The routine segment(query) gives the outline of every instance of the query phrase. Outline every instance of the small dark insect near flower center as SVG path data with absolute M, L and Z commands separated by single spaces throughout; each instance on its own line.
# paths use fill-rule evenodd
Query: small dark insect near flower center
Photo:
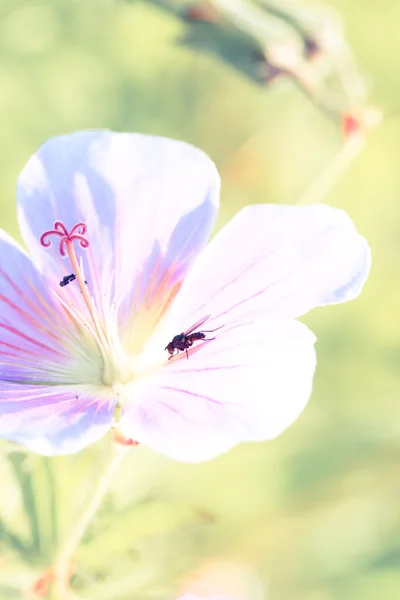
M 214 332 L 223 327 L 221 326 L 212 330 L 193 331 L 205 323 L 209 319 L 211 315 L 206 315 L 185 331 L 174 336 L 171 342 L 169 342 L 165 348 L 170 355 L 168 359 L 169 361 L 180 352 L 186 351 L 186 355 L 188 360 L 188 349 L 193 345 L 194 341 L 206 339 L 208 341 L 214 340 L 216 338 L 206 338 L 206 333 Z
M 72 274 L 64 276 L 62 280 L 61 280 L 59 284 L 62 288 L 63 287 L 65 286 L 76 279 L 76 277 L 74 273 L 72 273 Z
M 62 288 L 75 280 L 76 280 L 76 277 L 74 273 L 72 273 L 72 274 L 64 276 L 62 280 L 61 280 L 59 284 Z M 87 285 L 87 281 L 85 280 L 84 282 L 86 286 Z

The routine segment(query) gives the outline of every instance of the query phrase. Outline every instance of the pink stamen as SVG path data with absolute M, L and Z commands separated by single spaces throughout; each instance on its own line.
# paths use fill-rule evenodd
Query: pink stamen
M 59 245 L 59 252 L 62 257 L 68 256 L 69 258 L 81 292 L 98 334 L 102 337 L 105 333 L 104 328 L 101 324 L 99 326 L 95 313 L 94 306 L 87 290 L 86 282 L 84 279 L 74 247 L 73 242 L 78 241 L 81 247 L 85 249 L 89 247 L 89 242 L 85 236 L 87 229 L 86 224 L 81 222 L 74 225 L 69 232 L 61 221 L 56 220 L 54 224 L 54 228 L 43 233 L 40 237 L 40 241 L 41 245 L 47 248 L 51 245 L 51 241 L 47 238 L 52 235 L 56 235 L 60 238 Z
M 40 240 L 41 245 L 47 248 L 51 245 L 51 240 L 47 238 L 52 235 L 60 236 L 59 247 L 60 256 L 64 257 L 68 255 L 68 244 L 72 244 L 73 241 L 79 241 L 81 248 L 88 248 L 89 243 L 85 236 L 87 229 L 86 225 L 83 223 L 76 223 L 69 233 L 64 224 L 60 221 L 55 221 L 53 229 L 46 231 L 41 235 Z

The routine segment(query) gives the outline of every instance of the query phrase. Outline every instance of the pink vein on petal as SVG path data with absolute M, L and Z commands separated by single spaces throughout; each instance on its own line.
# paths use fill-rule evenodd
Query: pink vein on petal
M 24 339 L 46 351 L 57 354 L 61 357 L 64 357 L 64 355 L 53 348 L 50 347 L 45 344 L 34 339 L 11 326 L 0 323 L 0 328 L 6 329 L 8 331 Z
M 1 273 L 9 284 L 14 290 L 28 305 L 38 316 L 47 321 L 49 325 L 54 326 L 54 323 L 48 319 L 48 313 L 54 313 L 54 310 L 44 301 L 43 297 L 39 295 L 37 290 L 35 286 L 29 281 L 27 282 L 33 295 L 37 297 L 38 301 L 37 303 L 33 303 L 30 298 L 30 297 L 25 294 L 8 275 L 7 273 L 0 269 L 0 275 Z M 47 312 L 44 310 L 40 310 L 41 307 L 47 308 Z
M 41 323 L 36 320 L 33 316 L 26 312 L 21 308 L 6 297 L 0 293 L 0 300 L 2 300 L 19 315 L 24 319 L 29 322 L 34 326 L 51 337 L 57 341 L 59 341 L 59 337 Z
M 237 276 L 229 280 L 226 284 L 219 288 L 215 291 L 214 295 L 207 299 L 207 303 L 204 304 L 197 309 L 199 310 L 203 309 L 208 305 L 206 304 L 211 304 L 215 297 L 219 295 L 219 294 L 241 278 L 248 272 L 258 265 L 260 261 L 259 259 L 255 258 L 253 262 L 246 266 L 246 268 L 239 271 L 238 272 Z M 267 259 L 269 255 L 273 254 L 274 250 L 272 250 L 266 254 L 268 255 L 262 256 L 262 260 Z M 207 282 L 204 283 L 205 287 L 207 287 Z
M 200 394 L 183 389 L 170 386 L 161 385 L 159 388 L 162 389 L 179 393 L 181 393 L 200 399 L 219 405 L 224 404 L 228 404 L 226 403 L 222 403 L 208 396 Z

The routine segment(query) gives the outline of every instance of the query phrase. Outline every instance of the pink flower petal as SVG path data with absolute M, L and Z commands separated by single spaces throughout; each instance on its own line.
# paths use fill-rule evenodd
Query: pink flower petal
M 189 360 L 183 353 L 169 362 L 158 374 L 140 382 L 132 389 L 130 406 L 122 416 L 121 429 L 125 435 L 173 458 L 187 462 L 194 462 L 211 459 L 242 441 L 270 439 L 278 435 L 296 419 L 306 404 L 311 392 L 313 375 L 315 367 L 314 336 L 303 324 L 293 320 L 261 319 L 254 321 L 248 319 L 225 327 L 206 336 L 216 338 L 208 341 L 197 341 L 189 351 Z
M 107 431 L 111 424 L 116 399 L 105 399 L 101 401 L 94 395 L 95 389 L 88 386 L 77 391 L 77 386 L 54 386 L 22 385 L 0 381 L 0 437 L 23 444 L 31 450 L 43 455 L 69 454 L 78 451 L 101 438 Z
M 101 362 L 93 360 L 97 350 L 90 352 L 80 341 L 79 335 L 54 296 L 48 288 L 46 279 L 38 272 L 31 259 L 17 243 L 0 229 L 0 385 L 2 380 L 21 382 L 39 382 L 43 384 L 72 383 L 78 382 L 77 373 L 82 373 L 82 366 L 86 365 L 87 381 L 92 383 L 99 382 L 101 378 L 100 370 Z
M 102 437 L 110 426 L 115 399 L 102 400 L 98 389 L 91 385 L 65 385 L 69 382 L 74 384 L 83 371 L 82 366 L 86 365 L 87 384 L 101 380 L 100 361 L 95 361 L 77 336 L 72 324 L 57 304 L 56 300 L 47 287 L 45 278 L 39 273 L 26 253 L 4 232 L 0 230 L 0 437 L 21 443 L 39 453 L 49 455 L 75 452 Z
M 76 252 L 83 265 L 88 287 L 100 311 L 105 297 L 118 300 L 124 322 L 135 314 L 144 303 L 148 310 L 162 298 L 165 306 L 171 301 L 193 260 L 206 243 L 213 224 L 218 204 L 219 178 L 213 163 L 204 153 L 182 142 L 136 134 L 113 133 L 105 131 L 86 131 L 48 140 L 29 161 L 19 177 L 18 188 L 19 220 L 23 237 L 36 263 L 57 285 L 60 279 L 71 272 L 70 260 L 60 258 L 58 250 L 59 239 L 54 238 L 52 248 L 43 248 L 38 241 L 46 230 L 52 229 L 55 221 L 61 221 L 69 232 L 78 221 L 86 224 L 89 248 L 83 249 L 75 242 Z
M 174 320 L 184 324 L 192 322 L 206 314 L 221 318 L 221 323 L 248 315 L 266 314 L 296 317 L 319 305 L 343 302 L 354 298 L 359 294 L 368 274 L 370 265 L 370 252 L 366 240 L 358 234 L 349 217 L 342 211 L 323 205 L 305 207 L 264 205 L 246 207 L 215 237 L 199 258 L 189 274 L 173 305 Z

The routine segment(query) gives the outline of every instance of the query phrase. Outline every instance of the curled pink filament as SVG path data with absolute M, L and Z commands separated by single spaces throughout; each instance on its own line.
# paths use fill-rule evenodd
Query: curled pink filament
M 41 245 L 48 248 L 51 244 L 50 236 L 55 235 L 60 238 L 59 245 L 59 251 L 61 256 L 65 257 L 67 254 L 67 244 L 71 243 L 76 240 L 79 241 L 81 247 L 86 249 L 89 245 L 89 243 L 85 236 L 87 229 L 86 225 L 83 223 L 76 223 L 69 233 L 64 224 L 60 221 L 55 221 L 53 229 L 46 231 L 41 235 L 40 240 Z

